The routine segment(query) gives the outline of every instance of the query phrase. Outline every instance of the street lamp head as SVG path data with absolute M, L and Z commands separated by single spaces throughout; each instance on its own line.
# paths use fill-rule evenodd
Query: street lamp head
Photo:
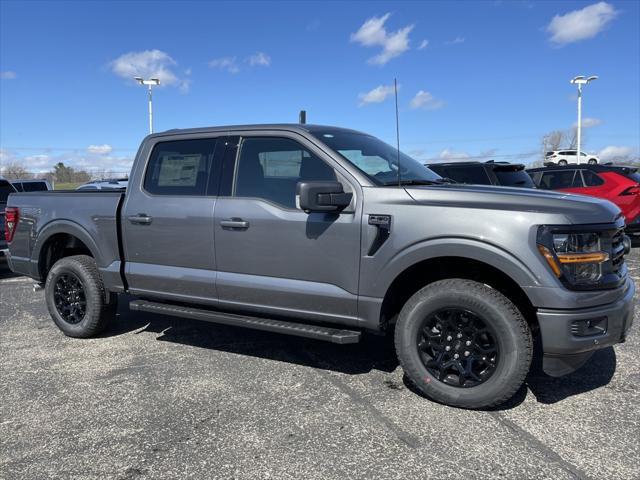
M 156 78 L 148 79 L 150 80 L 145 80 L 141 77 L 134 77 L 135 80 L 142 85 L 158 85 L 160 84 L 160 80 Z
M 589 76 L 588 78 L 584 76 L 576 76 L 569 82 L 573 84 L 584 85 L 590 82 L 599 78 L 598 76 Z

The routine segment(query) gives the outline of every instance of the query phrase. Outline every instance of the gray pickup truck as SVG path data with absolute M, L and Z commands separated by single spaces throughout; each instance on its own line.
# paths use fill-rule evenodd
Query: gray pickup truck
M 137 153 L 126 192 L 44 192 L 11 194 L 6 211 L 18 220 L 8 232 L 10 268 L 44 284 L 46 302 L 53 320 L 66 335 L 86 338 L 102 331 L 113 317 L 118 293 L 132 294 L 130 310 L 167 314 L 348 344 L 360 341 L 362 333 L 394 332 L 396 352 L 408 379 L 425 395 L 444 404 L 468 408 L 485 408 L 507 401 L 521 386 L 530 368 L 535 337 L 541 340 L 544 371 L 558 377 L 583 365 L 595 350 L 622 342 L 632 323 L 635 287 L 623 259 L 630 245 L 623 232 L 624 218 L 614 204 L 589 197 L 514 188 L 450 184 L 416 161 L 375 138 L 353 130 L 324 126 L 276 124 L 173 130 L 147 136 Z

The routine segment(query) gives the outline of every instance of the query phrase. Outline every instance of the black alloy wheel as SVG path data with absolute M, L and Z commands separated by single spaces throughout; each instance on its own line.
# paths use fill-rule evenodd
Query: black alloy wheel
M 78 277 L 71 273 L 66 273 L 59 276 L 56 280 L 54 288 L 54 301 L 56 309 L 64 321 L 73 325 L 80 323 L 85 317 L 87 303 L 84 288 Z
M 454 308 L 443 308 L 434 312 L 425 319 L 418 332 L 417 340 L 420 357 L 425 367 L 433 377 L 448 385 L 465 388 L 473 387 L 485 382 L 495 372 L 499 359 L 499 351 L 495 334 L 480 316 L 466 309 Z

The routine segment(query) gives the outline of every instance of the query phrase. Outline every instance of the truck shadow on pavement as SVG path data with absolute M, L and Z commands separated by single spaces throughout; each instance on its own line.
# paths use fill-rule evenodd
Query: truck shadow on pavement
M 20 275 L 15 273 L 10 270 L 6 261 L 4 258 L 0 257 L 0 280 L 19 277 Z
M 188 319 L 130 311 L 126 300 L 120 303 L 118 319 L 102 336 L 115 336 L 132 332 L 137 334 L 150 333 L 157 334 L 156 340 L 287 363 L 353 375 L 369 373 L 372 369 L 388 373 L 394 372 L 399 366 L 395 353 L 392 334 L 385 337 L 365 334 L 360 343 L 349 345 L 337 345 L 321 341 Z M 536 350 L 531 370 L 523 385 L 510 401 L 492 410 L 508 410 L 516 407 L 524 401 L 530 391 L 538 403 L 553 404 L 572 396 L 579 395 L 604 386 L 610 382 L 616 370 L 616 355 L 614 349 L 610 347 L 597 351 L 585 365 L 574 373 L 558 378 L 551 377 L 542 372 L 540 346 Z M 410 384 L 405 375 L 403 383 L 405 387 L 418 395 L 423 395 Z M 395 389 L 403 387 L 391 381 L 387 387 Z
M 237 327 L 216 324 L 203 321 L 139 312 L 130 312 L 126 299 L 120 302 L 117 321 L 101 336 L 115 336 L 135 331 L 139 334 L 147 332 L 158 334 L 156 340 L 181 344 L 189 346 L 290 363 L 315 368 L 349 374 L 363 374 L 375 369 L 386 372 L 393 372 L 398 366 L 392 338 L 388 336 L 364 335 L 360 343 L 348 345 L 339 345 L 317 340 Z

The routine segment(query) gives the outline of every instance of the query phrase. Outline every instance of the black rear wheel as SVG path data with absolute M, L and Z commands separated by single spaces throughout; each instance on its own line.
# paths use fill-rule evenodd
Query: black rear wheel
M 99 272 L 93 258 L 83 255 L 62 258 L 56 262 L 50 270 L 47 276 L 45 288 L 45 298 L 50 315 L 56 324 L 66 335 L 74 337 L 91 337 L 103 331 L 115 315 L 116 309 L 115 295 L 108 301 Z
M 444 404 L 466 408 L 487 408 L 503 403 L 513 396 L 521 386 L 529 370 L 532 356 L 532 341 L 530 329 L 520 312 L 512 302 L 498 291 L 482 283 L 463 279 L 449 279 L 432 283 L 421 289 L 409 299 L 401 311 L 395 330 L 395 345 L 399 360 L 409 380 L 427 397 Z
M 568 164 L 567 160 L 562 159 L 564 160 L 558 160 L 558 165 L 563 165 L 563 166 Z

